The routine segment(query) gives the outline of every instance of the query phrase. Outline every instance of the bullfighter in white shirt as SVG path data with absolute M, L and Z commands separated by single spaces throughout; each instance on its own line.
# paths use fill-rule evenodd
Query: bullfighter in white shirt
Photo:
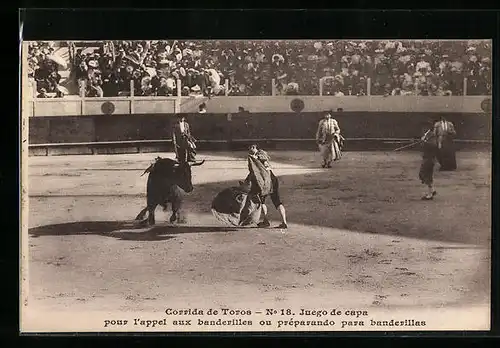
M 331 112 L 326 112 L 324 118 L 319 122 L 316 134 L 316 140 L 323 160 L 322 165 L 323 168 L 331 168 L 332 164 L 332 161 L 337 161 L 341 159 L 341 151 L 343 144 L 343 138 L 340 133 L 340 128 L 337 121 L 331 117 Z M 339 108 L 338 111 L 340 112 L 343 110 Z

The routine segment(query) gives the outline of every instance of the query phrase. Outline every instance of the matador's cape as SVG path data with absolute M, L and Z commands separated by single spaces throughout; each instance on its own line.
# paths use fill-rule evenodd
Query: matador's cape
M 251 185 L 254 185 L 254 189 L 251 191 L 261 194 L 262 196 L 266 196 L 270 194 L 273 190 L 271 176 L 271 172 L 269 166 L 269 157 L 264 151 L 260 151 L 256 156 L 248 156 L 249 180 L 250 178 Z
M 225 189 L 218 194 L 213 201 L 211 209 L 214 216 L 222 223 L 241 227 L 259 223 L 262 210 L 262 204 L 251 195 L 249 193 L 249 185 L 243 186 L 233 187 Z
M 250 173 L 246 181 L 241 181 L 240 186 L 236 186 L 225 189 L 218 194 L 213 200 L 211 209 L 214 216 L 221 222 L 235 226 L 246 226 L 258 223 L 262 212 L 262 204 L 260 198 L 257 193 L 263 196 L 272 193 L 272 187 L 270 171 L 266 167 L 259 159 L 252 156 L 248 156 L 248 166 Z

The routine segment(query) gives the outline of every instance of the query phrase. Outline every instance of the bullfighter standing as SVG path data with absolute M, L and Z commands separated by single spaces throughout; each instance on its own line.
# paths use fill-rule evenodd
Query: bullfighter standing
M 438 156 L 437 158 L 440 165 L 440 171 L 453 171 L 457 169 L 456 156 L 453 141 L 453 139 L 456 133 L 453 123 L 445 119 L 444 116 L 441 116 L 439 121 L 435 123 L 434 127 L 436 131 L 438 151 Z
M 316 134 L 316 141 L 323 160 L 322 165 L 323 168 L 332 168 L 331 161 L 338 161 L 341 157 L 341 151 L 343 142 L 343 138 L 340 133 L 340 129 L 337 121 L 331 117 L 331 112 L 326 112 L 324 118 L 319 122 Z M 338 111 L 342 111 L 342 109 L 338 109 Z
M 433 176 L 435 161 L 438 155 L 438 138 L 436 130 L 435 123 L 429 123 L 429 128 L 421 139 L 423 144 L 423 156 L 421 165 L 419 173 L 419 178 L 423 184 L 427 186 L 428 191 L 422 198 L 422 200 L 432 200 L 436 194 L 433 184 Z
M 195 162 L 196 149 L 195 140 L 193 136 L 191 135 L 190 126 L 183 115 L 178 115 L 177 120 L 173 127 L 172 134 L 172 139 L 177 160 L 180 162 Z
M 269 195 L 275 207 L 281 215 L 282 223 L 275 228 L 283 229 L 287 229 L 286 211 L 281 199 L 279 192 L 279 182 L 277 178 L 274 174 L 270 165 L 270 156 L 263 150 L 258 148 L 257 145 L 251 145 L 249 149 L 249 169 L 250 173 L 244 181 L 239 184 L 250 184 L 250 194 L 257 198 L 261 203 L 264 217 L 262 222 L 258 223 L 258 227 L 269 227 L 270 223 L 267 216 L 268 210 L 265 201 Z

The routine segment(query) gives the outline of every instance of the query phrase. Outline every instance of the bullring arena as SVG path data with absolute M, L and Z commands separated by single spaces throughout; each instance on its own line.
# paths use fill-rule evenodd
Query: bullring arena
M 145 178 L 139 176 L 156 154 L 97 156 L 37 157 L 30 159 L 29 257 L 30 261 L 30 307 L 53 311 L 88 311 L 93 310 L 150 311 L 167 306 L 174 308 L 218 307 L 241 308 L 259 308 L 262 303 L 272 303 L 283 308 L 292 307 L 299 303 L 312 307 L 343 306 L 357 308 L 419 308 L 488 306 L 490 245 L 489 202 L 489 156 L 474 152 L 460 153 L 460 173 L 438 175 L 439 198 L 429 204 L 420 200 L 421 191 L 416 186 L 415 171 L 420 159 L 417 153 L 388 154 L 372 152 L 348 152 L 334 170 L 317 169 L 317 155 L 309 152 L 271 152 L 276 171 L 282 181 L 283 193 L 291 227 L 285 232 L 273 229 L 235 228 L 220 225 L 210 213 L 210 199 L 225 187 L 233 185 L 246 175 L 246 164 L 241 153 L 202 155 L 208 162 L 194 171 L 195 190 L 186 198 L 187 224 L 174 226 L 167 223 L 168 213 L 158 213 L 158 225 L 148 229 L 135 227 L 132 220 L 145 203 Z M 271 209 L 272 218 L 277 222 L 277 213 Z
M 340 106 L 325 97 L 316 109 L 318 99 L 299 96 L 267 99 L 270 111 L 227 117 L 227 110 L 244 104 L 247 109 L 264 108 L 262 101 L 235 97 L 204 98 L 208 113 L 187 115 L 201 146 L 197 157 L 207 162 L 193 169 L 194 191 L 185 197 L 186 224 L 169 224 L 169 213 L 157 208 L 155 227 L 145 227 L 132 220 L 145 205 L 146 176 L 140 176 L 156 156 L 175 158 L 168 141 L 158 139 L 174 114 L 106 115 L 92 109 L 89 115 L 30 115 L 30 155 L 28 161 L 29 214 L 26 235 L 29 285 L 23 303 L 30 308 L 26 320 L 39 330 L 51 330 L 46 313 L 59 313 L 61 318 L 71 318 L 72 313 L 122 313 L 136 319 L 145 313 L 157 313 L 161 319 L 165 309 L 220 308 L 262 310 L 266 308 L 335 308 L 406 313 L 432 313 L 434 330 L 465 326 L 471 329 L 489 326 L 491 238 L 491 159 L 489 117 L 479 105 L 487 97 L 449 97 L 442 103 L 436 98 L 396 104 L 373 97 L 346 97 L 342 103 L 346 113 L 337 118 L 346 137 L 347 150 L 331 169 L 321 169 L 319 155 L 311 139 L 322 109 Z M 245 146 L 256 141 L 269 151 L 290 224 L 287 230 L 268 228 L 239 228 L 221 225 L 210 212 L 212 199 L 224 188 L 234 186 L 248 174 Z M 442 107 L 459 131 L 458 171 L 435 173 L 437 196 L 433 201 L 421 201 L 424 188 L 417 178 L 421 157 L 418 146 L 406 151 L 391 151 L 420 132 L 414 128 L 431 113 L 440 113 Z M 82 314 L 79 323 L 60 318 L 56 327 L 75 331 L 86 325 L 104 329 Z M 299 99 L 306 105 L 302 111 L 289 110 L 290 100 Z M 279 213 L 268 203 L 272 227 L 279 224 Z M 449 314 L 456 310 L 468 312 L 468 317 Z M 393 127 L 388 126 L 397 116 L 403 120 Z M 38 111 L 53 102 L 40 101 Z M 281 128 L 271 123 L 284 121 L 288 125 Z M 239 147 L 224 145 L 238 139 Z M 269 135 L 257 136 L 267 126 Z M 103 139 L 102 134 L 109 134 L 117 139 Z M 234 331 L 234 327 L 216 329 Z M 123 99 L 116 98 L 117 108 Z M 91 103 L 104 103 L 95 98 Z

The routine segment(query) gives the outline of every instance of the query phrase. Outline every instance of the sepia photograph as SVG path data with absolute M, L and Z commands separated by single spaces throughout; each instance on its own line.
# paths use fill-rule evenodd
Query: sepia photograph
M 492 40 L 389 39 L 201 40 L 162 38 L 138 40 L 54 41 L 23 41 L 21 52 L 22 126 L 22 198 L 20 332 L 214 332 L 397 331 L 490 330 L 491 290 Z

